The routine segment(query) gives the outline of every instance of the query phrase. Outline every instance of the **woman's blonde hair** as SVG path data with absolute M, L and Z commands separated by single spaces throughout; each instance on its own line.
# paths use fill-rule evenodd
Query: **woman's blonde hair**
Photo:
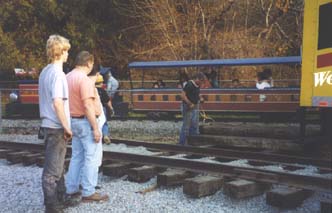
M 49 62 L 54 62 L 52 61 L 58 60 L 63 53 L 63 51 L 67 51 L 69 50 L 71 46 L 68 39 L 65 38 L 59 35 L 51 35 L 47 41 L 46 48 L 47 55 Z

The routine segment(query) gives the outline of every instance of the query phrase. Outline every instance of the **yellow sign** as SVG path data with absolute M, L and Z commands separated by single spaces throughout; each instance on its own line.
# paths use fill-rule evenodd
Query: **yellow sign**
M 305 0 L 304 18 L 303 41 L 302 70 L 301 91 L 301 97 L 300 106 L 309 106 L 332 107 L 332 35 L 330 23 L 332 19 L 332 0 Z

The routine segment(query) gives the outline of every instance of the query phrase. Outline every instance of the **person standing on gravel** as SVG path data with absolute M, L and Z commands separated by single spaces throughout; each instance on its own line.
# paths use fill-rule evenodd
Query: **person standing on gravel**
M 199 115 L 199 110 L 198 106 L 200 99 L 200 86 L 204 81 L 206 77 L 203 72 L 199 72 L 194 78 L 193 80 L 189 80 L 185 85 L 181 94 L 182 102 L 182 110 L 183 122 L 180 134 L 179 140 L 179 144 L 182 145 L 187 145 L 187 136 L 191 134 L 197 134 L 196 131 L 192 132 L 190 130 L 198 129 L 199 121 L 199 116 L 192 116 L 195 115 Z
M 108 195 L 98 193 L 94 190 L 97 184 L 98 175 L 98 171 L 100 163 L 100 153 L 101 133 L 97 123 L 102 110 L 101 106 L 96 104 L 96 99 L 99 98 L 95 88 L 94 82 L 86 76 L 92 71 L 94 63 L 94 56 L 86 51 L 81 51 L 77 56 L 75 60 L 75 68 L 67 74 L 67 78 L 69 90 L 70 108 L 70 114 L 72 118 L 71 123 L 73 133 L 72 146 L 72 154 L 68 172 L 66 178 L 66 182 L 67 194 L 80 194 L 79 187 L 80 183 L 82 187 L 82 202 L 105 201 L 109 199 Z
M 67 61 L 70 44 L 68 39 L 58 35 L 51 35 L 47 41 L 46 48 L 47 56 L 50 63 L 42 71 L 39 77 L 39 86 L 38 90 L 39 94 L 39 103 L 41 122 L 41 126 L 44 130 L 45 152 L 44 168 L 42 174 L 42 187 L 44 195 L 45 212 L 62 212 L 63 208 L 65 208 L 67 204 L 73 205 L 78 204 L 78 202 L 74 203 L 65 196 L 64 173 L 64 166 L 67 142 L 72 138 L 72 132 L 70 126 L 69 100 L 68 87 L 66 77 L 63 71 L 63 63 Z
M 102 75 L 98 74 L 100 73 L 92 75 L 96 77 L 95 81 L 95 85 L 99 95 L 101 104 L 102 104 L 104 114 L 107 115 L 107 111 L 109 111 L 112 116 L 114 113 L 113 107 L 112 106 L 112 102 L 106 91 L 103 87 L 103 84 L 104 80 L 102 76 Z M 108 145 L 111 143 L 110 135 L 109 132 L 110 132 L 109 127 L 107 121 L 107 119 L 105 119 L 105 121 L 103 125 L 102 126 L 102 142 Z M 90 74 L 93 73 L 92 71 Z

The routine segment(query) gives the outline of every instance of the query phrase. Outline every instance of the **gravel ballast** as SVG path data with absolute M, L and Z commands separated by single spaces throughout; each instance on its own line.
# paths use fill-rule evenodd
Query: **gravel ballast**
M 100 174 L 99 186 L 101 186 L 101 191 L 110 195 L 110 201 L 103 203 L 95 203 L 91 204 L 83 203 L 76 207 L 67 209 L 65 212 L 81 213 L 88 212 L 96 212 L 100 213 L 105 212 L 164 212 L 177 213 L 196 212 L 194 213 L 207 212 L 234 213 L 241 212 L 245 213 L 276 212 L 285 212 L 289 213 L 294 212 L 320 212 L 320 200 L 332 200 L 332 194 L 316 192 L 313 196 L 309 198 L 297 209 L 283 210 L 267 205 L 265 199 L 265 195 L 239 200 L 235 200 L 228 197 L 220 190 L 214 195 L 199 199 L 190 198 L 183 194 L 182 187 L 170 188 L 159 188 L 144 195 L 136 192 L 149 188 L 157 183 L 155 178 L 146 183 L 140 184 L 127 181 L 125 177 L 114 179 Z M 0 212 L 28 212 L 35 213 L 44 212 L 43 199 L 43 195 L 41 185 L 41 178 L 42 168 L 35 166 L 24 167 L 22 164 L 9 165 L 6 160 L 0 160 Z M 140 134 L 147 135 L 159 134 L 163 137 L 176 138 L 182 122 L 171 122 L 165 121 L 161 122 L 145 121 L 111 121 L 110 123 L 113 127 L 113 133 L 116 134 L 115 125 L 119 129 L 125 129 L 124 134 L 135 136 Z M 42 143 L 35 134 L 30 135 L 10 134 L 1 134 L 0 140 L 5 140 L 30 143 Z M 39 127 L 39 121 L 19 121 L 3 120 L 2 127 Z M 118 146 L 111 145 L 106 148 L 123 150 L 123 146 Z M 142 152 L 147 151 L 135 149 L 131 152 Z
M 265 195 L 247 199 L 235 200 L 228 197 L 221 190 L 214 195 L 199 199 L 190 198 L 183 194 L 182 187 L 170 188 L 171 189 L 159 188 L 143 195 L 137 192 L 153 186 L 156 182 L 156 177 L 145 184 L 139 184 L 127 181 L 125 177 L 116 179 L 100 175 L 99 185 L 101 186 L 100 191 L 110 194 L 110 200 L 103 203 L 82 203 L 76 207 L 65 209 L 67 213 L 98 212 L 171 212 L 177 213 L 196 212 L 223 212 L 227 213 L 242 212 L 248 213 L 271 212 L 280 212 L 277 208 L 267 205 L 265 201 Z M 41 177 L 42 169 L 35 166 L 24 167 L 20 164 L 14 165 L 8 165 L 7 160 L 0 160 L 0 187 L 1 191 L 0 198 L 0 212 L 26 212 L 36 213 L 44 211 L 42 190 L 41 185 Z M 332 194 L 315 193 L 313 197 L 307 199 L 301 207 L 291 210 L 283 210 L 282 212 L 311 212 L 319 212 L 320 206 L 319 200 L 324 199 L 332 199 Z
M 113 120 L 108 122 L 110 130 L 111 137 L 115 138 L 124 139 L 132 139 L 146 141 L 157 141 L 160 143 L 177 143 L 181 125 L 182 125 L 182 122 L 164 121 L 155 122 L 153 121 L 141 121 L 129 120 L 125 121 Z M 14 133 L 9 128 L 15 128 L 15 131 L 20 131 L 19 135 L 20 134 L 37 134 L 40 124 L 40 120 L 12 120 L 4 119 L 2 122 L 2 127 L 4 130 L 3 134 Z M 21 132 L 18 128 L 22 128 Z

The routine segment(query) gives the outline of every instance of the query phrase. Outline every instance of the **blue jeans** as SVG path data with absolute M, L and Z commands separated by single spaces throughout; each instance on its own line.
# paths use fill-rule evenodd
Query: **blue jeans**
M 77 119 L 73 118 L 71 121 L 71 125 L 73 134 L 72 145 L 72 155 L 70 163 L 68 172 L 66 178 L 66 186 L 68 194 L 72 194 L 79 191 L 79 184 L 81 184 L 83 189 L 82 192 L 82 196 L 86 197 L 91 195 L 95 193 L 95 187 L 98 181 L 98 172 L 101 158 L 102 154 L 102 142 L 96 143 L 95 144 L 92 129 L 88 120 L 86 119 Z
M 194 105 L 196 106 L 192 109 L 189 109 L 189 106 L 186 104 L 182 104 L 182 110 L 183 122 L 182 127 L 180 132 L 179 143 L 181 145 L 187 145 L 187 136 L 190 135 L 195 135 L 199 134 L 199 110 L 198 105 Z
M 200 134 L 199 129 L 199 102 L 195 107 L 192 114 L 192 125 L 190 127 L 189 131 L 189 135 L 198 135 Z
M 109 134 L 109 129 L 107 121 L 107 117 L 106 120 L 103 126 L 102 127 L 102 135 L 105 136 L 109 136 L 110 132 Z M 106 117 L 107 114 L 106 107 L 103 107 L 103 110 Z

